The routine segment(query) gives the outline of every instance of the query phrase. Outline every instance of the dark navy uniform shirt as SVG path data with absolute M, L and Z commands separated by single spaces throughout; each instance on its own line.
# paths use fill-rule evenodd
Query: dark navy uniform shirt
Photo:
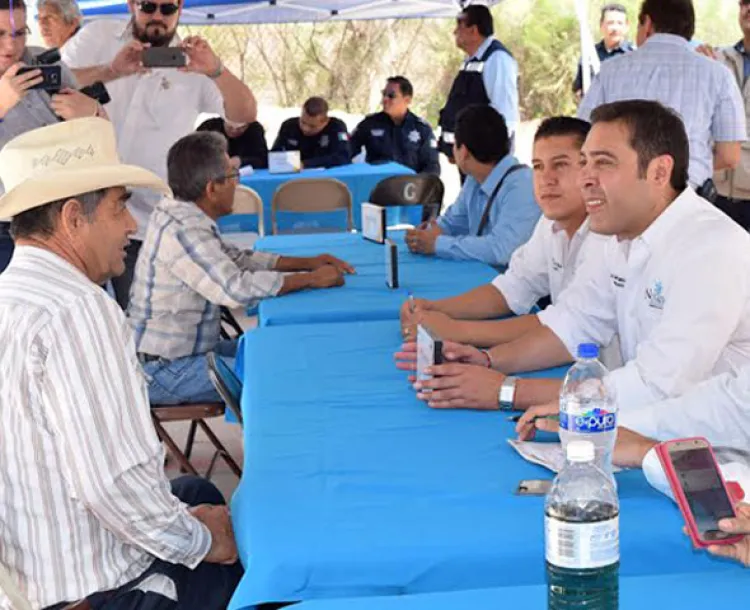
M 616 47 L 610 50 L 607 49 L 603 39 L 594 46 L 601 63 L 606 60 L 635 50 L 635 48 L 629 41 L 624 41 Z M 583 90 L 583 84 L 582 63 L 579 59 L 577 73 L 573 85 L 573 91 L 576 92 Z
M 301 160 L 306 168 L 340 166 L 351 162 L 348 133 L 346 124 L 338 118 L 330 117 L 329 121 L 325 128 L 315 136 L 307 136 L 303 134 L 297 118 L 289 119 L 282 124 L 275 142 L 271 151 L 289 151 L 296 150 L 300 151 Z
M 418 173 L 430 173 L 439 175 L 440 168 L 436 141 L 431 126 L 408 110 L 402 125 L 397 125 L 385 111 L 369 115 L 354 129 L 351 140 L 352 155 L 356 156 L 364 146 L 366 153 L 366 162 L 371 163 L 394 161 L 411 168 Z

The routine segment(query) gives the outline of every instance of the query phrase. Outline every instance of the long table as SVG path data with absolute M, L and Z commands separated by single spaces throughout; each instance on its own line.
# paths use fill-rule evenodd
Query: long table
M 243 347 L 245 472 L 232 501 L 233 523 L 245 575 L 231 603 L 232 610 L 244 609 L 263 602 L 410 594 L 539 584 L 544 583 L 543 498 L 515 497 L 512 493 L 521 479 L 551 478 L 550 472 L 522 460 L 506 442 L 514 428 L 503 413 L 459 410 L 432 410 L 416 398 L 403 373 L 394 368 L 393 353 L 401 340 L 398 321 L 303 325 L 261 328 L 246 336 Z M 734 571 L 741 568 L 691 551 L 677 507 L 650 487 L 639 470 L 617 474 L 621 506 L 621 575 L 626 576 Z
M 299 236 L 273 236 L 260 239 L 254 244 L 257 249 L 292 256 L 310 256 L 327 252 L 346 260 L 356 267 L 357 273 L 346 277 L 346 286 L 331 290 L 314 290 L 291 294 L 262 301 L 258 308 L 259 327 L 295 324 L 396 319 L 402 304 L 411 292 L 416 297 L 438 299 L 456 295 L 491 281 L 498 272 L 491 267 L 479 262 L 452 261 L 410 253 L 404 242 L 404 231 L 397 231 L 389 235 L 399 247 L 399 288 L 391 289 L 386 286 L 385 257 L 384 245 L 365 241 L 361 235 L 349 233 Z
M 241 184 L 254 189 L 260 196 L 263 201 L 265 232 L 271 234 L 272 199 L 275 192 L 280 185 L 289 181 L 304 178 L 335 178 L 345 183 L 352 194 L 354 228 L 361 229 L 361 204 L 368 201 L 370 193 L 381 180 L 394 176 L 415 174 L 412 169 L 394 162 L 379 164 L 355 163 L 327 169 L 310 169 L 292 174 L 271 174 L 267 169 L 255 170 L 250 176 L 241 176 Z
M 739 569 L 720 573 L 683 574 L 622 578 L 620 582 L 620 610 L 672 609 L 685 610 L 706 610 L 710 608 L 731 608 L 746 603 L 750 594 L 750 576 Z M 500 610 L 541 610 L 546 607 L 547 589 L 543 584 L 534 586 L 512 587 L 414 595 L 309 601 L 294 606 L 294 610 Z

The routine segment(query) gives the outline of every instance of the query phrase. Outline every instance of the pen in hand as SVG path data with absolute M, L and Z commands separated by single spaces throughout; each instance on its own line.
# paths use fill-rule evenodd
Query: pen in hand
M 415 300 L 412 292 L 408 293 L 409 306 L 409 310 L 412 315 L 415 311 L 416 306 L 415 305 Z
M 559 413 L 554 415 L 538 416 L 533 418 L 533 420 L 529 423 L 532 423 L 540 419 L 545 419 L 555 421 L 560 421 Z M 507 421 L 514 423 L 518 423 L 522 417 L 522 413 L 517 415 L 511 416 L 507 418 Z

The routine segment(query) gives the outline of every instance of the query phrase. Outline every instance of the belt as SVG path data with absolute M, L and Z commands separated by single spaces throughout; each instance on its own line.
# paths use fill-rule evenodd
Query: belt
M 143 364 L 159 360 L 162 357 L 154 355 L 143 353 L 138 353 L 138 357 L 139 361 Z

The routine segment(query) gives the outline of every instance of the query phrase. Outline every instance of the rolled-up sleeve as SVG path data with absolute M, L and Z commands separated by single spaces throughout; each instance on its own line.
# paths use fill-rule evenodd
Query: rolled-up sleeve
M 551 231 L 547 220 L 543 218 L 538 222 L 534 232 L 528 242 L 516 250 L 511 259 L 507 271 L 494 279 L 492 283 L 502 294 L 511 310 L 518 315 L 528 313 L 537 301 L 550 293 L 549 269 L 547 264 L 548 254 L 545 241 L 545 233 Z
M 78 300 L 49 323 L 37 336 L 37 347 L 46 357 L 42 398 L 58 443 L 67 485 L 72 495 L 108 530 L 122 540 L 162 560 L 195 568 L 210 550 L 212 540 L 209 532 L 170 491 L 170 484 L 163 470 L 163 454 L 151 420 L 146 386 L 135 355 L 135 349 L 124 315 L 114 301 L 102 292 Z

